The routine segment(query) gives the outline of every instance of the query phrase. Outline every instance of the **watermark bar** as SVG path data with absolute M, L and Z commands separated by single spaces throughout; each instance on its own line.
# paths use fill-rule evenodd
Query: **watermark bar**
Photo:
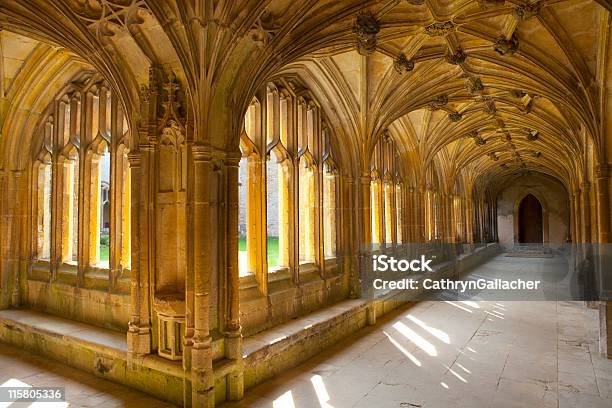
M 7 402 L 11 403 L 16 402 L 65 402 L 65 387 L 0 387 L 0 402 Z

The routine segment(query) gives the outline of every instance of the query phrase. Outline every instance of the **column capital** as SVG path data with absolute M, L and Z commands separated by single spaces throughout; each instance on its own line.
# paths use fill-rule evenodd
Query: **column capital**
M 191 148 L 192 154 L 195 162 L 199 162 L 212 161 L 212 150 L 209 145 L 197 144 L 193 144 Z
M 373 179 L 370 174 L 362 174 L 359 178 L 360 184 L 370 184 Z
M 580 184 L 581 190 L 584 192 L 588 191 L 590 189 L 591 183 L 589 182 L 584 182 Z
M 128 161 L 130 168 L 139 168 L 141 165 L 141 155 L 139 151 L 134 151 L 136 152 L 132 152 L 128 153 Z
M 227 152 L 225 156 L 224 161 L 225 165 L 229 167 L 238 167 L 241 159 L 242 159 L 242 153 L 238 150 L 239 151 L 235 151 Z

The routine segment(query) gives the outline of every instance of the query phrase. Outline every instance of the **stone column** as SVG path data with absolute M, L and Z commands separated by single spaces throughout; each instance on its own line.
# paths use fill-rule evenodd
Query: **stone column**
M 466 221 L 466 242 L 470 244 L 474 244 L 474 238 L 473 223 L 474 219 L 473 210 L 473 200 L 469 197 L 466 201 L 466 215 L 465 213 Z
M 25 240 L 23 235 L 23 228 L 25 220 L 24 206 L 22 194 L 24 177 L 22 171 L 10 171 L 8 181 L 8 193 L 9 201 L 8 205 L 9 215 L 9 221 L 8 228 L 10 232 L 10 237 L 8 243 L 10 252 L 8 273 L 10 274 L 10 280 L 12 284 L 8 284 L 11 289 L 11 294 L 10 303 L 12 307 L 19 307 L 21 302 L 20 280 L 21 276 L 21 266 L 23 254 L 24 254 L 22 245 Z
M 608 301 L 604 302 L 599 302 L 600 333 L 599 334 L 599 349 L 602 356 L 609 358 L 607 359 L 612 359 L 612 302 Z
M 243 398 L 244 392 L 244 384 L 242 364 L 242 341 L 239 308 L 239 277 L 238 252 L 238 210 L 239 205 L 238 188 L 240 151 L 227 155 L 225 162 L 227 175 L 227 255 L 226 266 L 228 310 L 225 325 L 225 356 L 229 359 L 236 360 L 238 364 L 236 370 L 228 375 L 228 400 L 239 400 Z
M 192 392 L 191 405 L 199 407 L 214 407 L 214 380 L 212 364 L 212 342 L 209 329 L 209 315 L 210 279 L 212 271 L 210 242 L 207 235 L 207 229 L 211 227 L 210 223 L 209 180 L 211 169 L 211 152 L 207 146 L 193 145 L 192 150 L 194 166 L 193 195 L 193 222 L 191 232 L 193 240 L 194 261 L 193 265 L 194 283 L 194 330 L 191 361 L 191 380 Z
M 605 164 L 597 166 L 596 171 L 598 212 L 599 236 L 599 243 L 609 243 L 609 238 L 610 221 L 609 218 L 609 204 L 610 206 L 608 189 L 609 179 L 609 167 Z
M 356 298 L 359 293 L 359 240 L 353 239 L 358 233 L 360 218 L 357 210 L 358 194 L 358 187 L 353 177 L 342 177 L 341 187 L 342 197 L 344 201 L 341 206 L 343 225 L 341 232 L 341 238 L 338 242 L 342 243 L 343 252 L 342 256 L 343 264 L 346 268 L 345 277 L 350 298 Z
M 596 167 L 598 224 L 599 224 L 598 247 L 597 267 L 598 275 L 605 279 L 603 275 L 607 273 L 605 262 L 609 257 L 609 239 L 610 220 L 609 207 L 610 203 L 608 190 L 609 186 L 609 168 L 607 164 L 603 164 Z M 603 356 L 612 359 L 612 302 L 608 301 L 602 301 L 598 302 L 590 302 L 589 307 L 593 307 L 593 303 L 598 303 L 600 323 L 600 351 Z
M 425 230 L 425 224 L 424 189 L 425 188 L 421 187 L 417 190 L 415 204 L 416 208 L 416 229 L 417 237 L 416 242 L 422 243 L 426 241 Z
M 580 190 L 576 189 L 572 197 L 574 205 L 573 206 L 574 210 L 573 214 L 574 233 L 575 235 L 573 238 L 575 243 L 577 244 L 582 242 L 581 225 L 581 220 L 580 197 Z
M 152 349 L 151 319 L 149 308 L 150 297 L 149 290 L 148 245 L 152 244 L 149 240 L 148 220 L 150 216 L 148 196 L 149 185 L 146 169 L 152 158 L 152 149 L 147 146 L 142 146 L 140 151 L 136 151 L 128 155 L 131 181 L 130 201 L 131 223 L 131 273 L 130 296 L 130 318 L 127 335 L 128 357 L 131 365 L 132 356 L 150 354 Z M 141 163 L 141 153 L 144 157 Z M 140 167 L 143 161 L 145 166 Z
M 581 204 L 582 212 L 581 216 L 582 226 L 582 242 L 587 243 L 591 243 L 591 226 L 590 203 L 590 183 L 585 182 L 581 184 Z

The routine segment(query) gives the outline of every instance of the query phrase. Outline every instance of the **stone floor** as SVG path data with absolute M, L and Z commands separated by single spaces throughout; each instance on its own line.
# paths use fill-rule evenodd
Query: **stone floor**
M 66 396 L 66 403 L 12 403 L 0 402 L 0 408 L 8 407 L 13 408 L 33 406 L 50 407 L 136 407 L 159 408 L 172 406 L 129 388 L 98 378 L 93 375 L 63 365 L 49 360 L 45 360 L 19 349 L 0 343 L 0 386 L 32 387 L 47 387 L 60 386 L 65 388 Z
M 247 391 L 247 398 L 239 403 L 226 404 L 225 407 L 323 407 L 327 408 L 368 407 L 444 408 L 449 407 L 601 408 L 612 408 L 612 360 L 605 360 L 597 354 L 597 311 L 584 308 L 582 302 L 552 301 L 426 301 L 388 316 L 376 326 L 363 330 L 297 368 Z M 507 258 L 502 255 L 474 272 L 481 275 L 485 269 L 495 277 L 501 271 L 514 270 L 517 274 L 540 273 L 558 266 L 558 259 L 527 259 Z
M 322 408 L 367 407 L 443 408 L 517 407 L 612 408 L 612 361 L 601 358 L 597 352 L 597 313 L 578 302 L 558 301 L 497 301 L 489 299 L 485 301 L 426 301 L 395 312 L 379 320 L 379 324 L 359 332 L 302 365 L 248 391 L 246 399 L 237 403 L 227 403 L 225 407 Z M 56 406 L 155 407 L 169 406 L 143 394 L 68 367 L 33 356 L 21 350 L 0 344 L 0 383 L 20 381 L 33 386 L 62 385 L 66 387 L 68 404 Z M 559 259 L 512 258 L 501 255 L 474 271 L 471 276 L 497 277 L 507 274 L 525 277 L 559 269 Z M 553 280 L 556 284 L 563 280 L 558 276 Z M 10 406 L 0 402 L 0 408 Z

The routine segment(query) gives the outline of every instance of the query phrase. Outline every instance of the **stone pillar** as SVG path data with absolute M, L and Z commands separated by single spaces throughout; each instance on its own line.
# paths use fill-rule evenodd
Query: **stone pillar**
M 577 188 L 573 195 L 574 209 L 573 217 L 574 219 L 574 230 L 575 236 L 573 237 L 576 244 L 580 243 L 582 242 L 581 225 L 582 225 L 581 220 L 580 197 L 580 190 Z
M 21 276 L 21 266 L 23 255 L 23 248 L 24 236 L 22 236 L 25 219 L 24 209 L 26 208 L 22 195 L 24 178 L 22 171 L 10 171 L 8 181 L 8 194 L 9 200 L 8 204 L 9 218 L 8 228 L 10 235 L 8 242 L 10 255 L 8 272 L 10 275 L 10 281 L 9 285 L 10 291 L 10 305 L 13 307 L 19 307 L 21 302 L 20 280 Z
M 343 264 L 346 268 L 345 276 L 349 297 L 356 298 L 359 292 L 359 242 L 355 239 L 348 239 L 347 236 L 352 238 L 358 235 L 360 218 L 357 210 L 358 194 L 358 187 L 353 177 L 342 177 L 340 185 L 341 196 L 344 201 L 340 207 L 342 212 L 343 226 L 341 230 L 341 238 L 338 242 L 342 243 L 343 252 L 342 256 L 343 260 Z
M 599 303 L 600 332 L 599 337 L 600 340 L 599 345 L 599 349 L 602 356 L 612 359 L 612 301 L 603 301 Z
M 415 204 L 416 208 L 416 222 L 417 242 L 422 243 L 427 241 L 425 227 L 426 223 L 425 216 L 425 204 L 424 200 L 425 192 L 423 186 L 417 190 L 416 195 L 416 200 Z
M 192 390 L 191 405 L 199 407 L 214 407 L 214 380 L 212 364 L 212 342 L 209 329 L 210 325 L 209 316 L 210 279 L 212 271 L 211 254 L 211 247 L 207 232 L 210 227 L 210 193 L 209 189 L 211 168 L 211 152 L 207 146 L 194 145 L 192 149 L 194 169 L 193 179 L 193 222 L 190 233 L 193 238 L 194 259 L 192 272 L 194 276 L 194 330 L 191 360 L 191 382 Z
M 238 216 L 239 206 L 238 187 L 240 152 L 226 156 L 227 186 L 227 257 L 226 262 L 227 292 L 227 316 L 225 324 L 225 354 L 226 358 L 238 361 L 236 370 L 228 375 L 228 400 L 241 400 L 244 395 L 244 384 L 242 364 L 242 340 L 239 309 L 239 277 L 238 252 Z
M 474 228 L 473 200 L 470 198 L 468 198 L 466 204 L 466 212 L 465 216 L 466 218 L 466 242 L 470 244 L 474 244 L 474 233 L 473 226 Z
M 358 298 L 361 294 L 360 275 L 366 264 L 370 262 L 372 238 L 372 224 L 371 213 L 372 209 L 371 196 L 371 178 L 369 174 L 364 174 L 359 178 L 357 207 L 357 213 L 359 217 L 358 223 L 361 227 L 359 233 L 358 244 L 355 249 L 359 255 L 359 266 L 351 280 L 350 295 L 353 298 Z
M 590 203 L 590 183 L 584 182 L 581 186 L 581 204 L 582 212 L 581 217 L 582 229 L 581 233 L 582 237 L 582 242 L 587 243 L 591 243 L 591 226 Z
M 607 164 L 597 166 L 596 170 L 597 192 L 599 235 L 598 237 L 599 243 L 609 243 L 609 238 L 610 221 L 609 218 L 609 204 L 610 206 L 608 189 L 609 179 L 609 169 Z
M 608 190 L 609 186 L 609 168 L 607 164 L 603 164 L 596 167 L 596 180 L 598 220 L 599 226 L 597 268 L 599 277 L 609 272 L 606 269 L 605 260 L 609 258 L 608 254 L 610 250 L 609 245 L 609 238 L 610 220 L 609 207 L 610 203 Z M 590 302 L 598 304 L 600 323 L 600 351 L 603 356 L 612 359 L 612 302 L 606 301 Z M 595 306 L 590 303 L 589 307 Z
M 127 342 L 129 363 L 135 355 L 143 355 L 151 353 L 152 346 L 151 319 L 149 305 L 150 300 L 149 287 L 149 263 L 148 258 L 151 242 L 149 242 L 149 220 L 151 216 L 149 202 L 149 179 L 146 171 L 152 163 L 153 148 L 143 145 L 139 151 L 128 154 L 131 182 L 130 200 L 131 224 L 131 275 L 130 298 L 130 320 L 128 324 Z

